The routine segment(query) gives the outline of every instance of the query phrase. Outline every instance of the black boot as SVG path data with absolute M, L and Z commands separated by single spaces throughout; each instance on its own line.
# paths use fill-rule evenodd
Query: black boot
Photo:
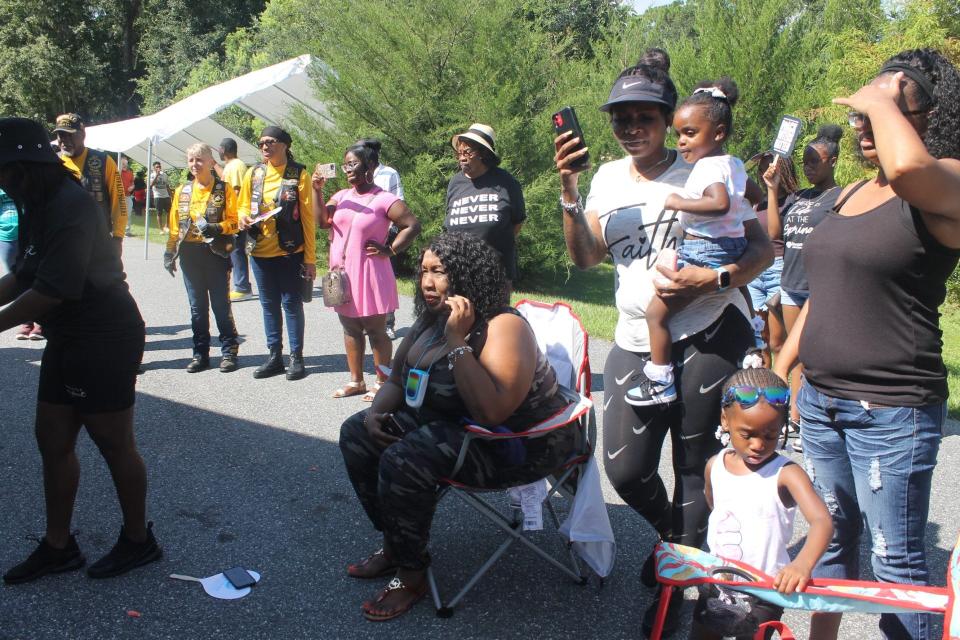
M 284 368 L 280 349 L 271 351 L 268 359 L 260 366 L 254 370 L 253 377 L 258 379 L 270 377 L 283 372 Z
M 186 368 L 187 373 L 194 373 L 202 371 L 209 367 L 209 357 L 201 354 L 194 354 L 193 358 Z
M 286 370 L 286 380 L 298 380 L 304 378 L 306 374 L 304 364 L 302 353 L 301 351 L 295 351 L 290 354 L 289 365 Z

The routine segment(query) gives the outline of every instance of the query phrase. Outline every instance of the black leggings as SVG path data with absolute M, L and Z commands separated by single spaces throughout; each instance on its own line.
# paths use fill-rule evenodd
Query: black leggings
M 625 403 L 624 393 L 637 384 L 648 354 L 630 352 L 615 346 L 607 358 L 604 373 L 604 402 L 603 427 L 605 471 L 613 486 L 624 501 L 644 517 L 665 540 L 699 548 L 704 543 L 709 512 L 704 495 L 704 470 L 707 460 L 722 448 L 714 434 L 719 423 L 721 392 L 724 382 L 736 369 L 746 350 L 753 345 L 753 332 L 745 317 L 734 306 L 729 306 L 717 321 L 699 334 L 673 344 L 671 357 L 675 370 L 678 400 L 667 407 L 636 407 Z M 671 436 L 675 485 L 671 501 L 658 471 L 663 442 L 668 432 Z

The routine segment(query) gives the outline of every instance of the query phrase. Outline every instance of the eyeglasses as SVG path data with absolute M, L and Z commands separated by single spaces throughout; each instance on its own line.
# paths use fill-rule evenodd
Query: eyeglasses
M 361 165 L 361 163 L 357 161 L 354 162 L 341 164 L 341 170 L 345 173 L 349 171 L 353 171 Z
M 862 113 L 850 111 L 847 116 L 849 126 L 855 128 L 863 127 L 864 123 L 869 122 L 869 117 Z M 928 110 L 901 110 L 901 113 L 905 115 L 919 115 L 928 113 Z
M 476 156 L 478 152 L 474 149 L 469 147 L 463 147 L 455 151 L 456 157 L 464 157 L 468 159 Z
M 765 398 L 768 404 L 775 407 L 788 406 L 790 397 L 790 392 L 788 388 L 782 387 L 757 387 L 746 385 L 730 387 L 724 394 L 721 403 L 723 407 L 728 407 L 735 402 L 745 409 L 754 406 L 761 397 Z
M 279 141 L 274 139 L 263 139 L 258 141 L 257 145 L 259 148 L 263 148 L 275 145 L 279 143 Z

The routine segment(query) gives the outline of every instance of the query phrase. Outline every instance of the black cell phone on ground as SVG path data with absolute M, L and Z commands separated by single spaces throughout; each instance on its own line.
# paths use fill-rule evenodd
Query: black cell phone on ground
M 241 589 L 247 587 L 251 587 L 255 585 L 256 581 L 252 575 L 246 570 L 241 567 L 233 567 L 223 572 L 228 581 L 237 589 Z
M 578 121 L 574 108 L 568 106 L 553 114 L 552 119 L 555 131 L 558 135 L 567 132 L 572 132 L 572 138 L 579 138 L 580 140 L 576 147 L 571 151 L 575 152 L 586 147 L 586 143 L 582 129 Z M 589 154 L 588 152 L 571 164 L 571 168 L 584 169 L 589 165 Z

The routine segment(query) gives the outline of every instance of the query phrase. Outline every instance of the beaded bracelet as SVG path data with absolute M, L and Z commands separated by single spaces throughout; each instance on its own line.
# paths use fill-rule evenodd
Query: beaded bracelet
M 448 369 L 453 370 L 456 361 L 463 357 L 466 352 L 474 353 L 473 348 L 468 345 L 465 345 L 456 347 L 447 354 L 448 364 Z

